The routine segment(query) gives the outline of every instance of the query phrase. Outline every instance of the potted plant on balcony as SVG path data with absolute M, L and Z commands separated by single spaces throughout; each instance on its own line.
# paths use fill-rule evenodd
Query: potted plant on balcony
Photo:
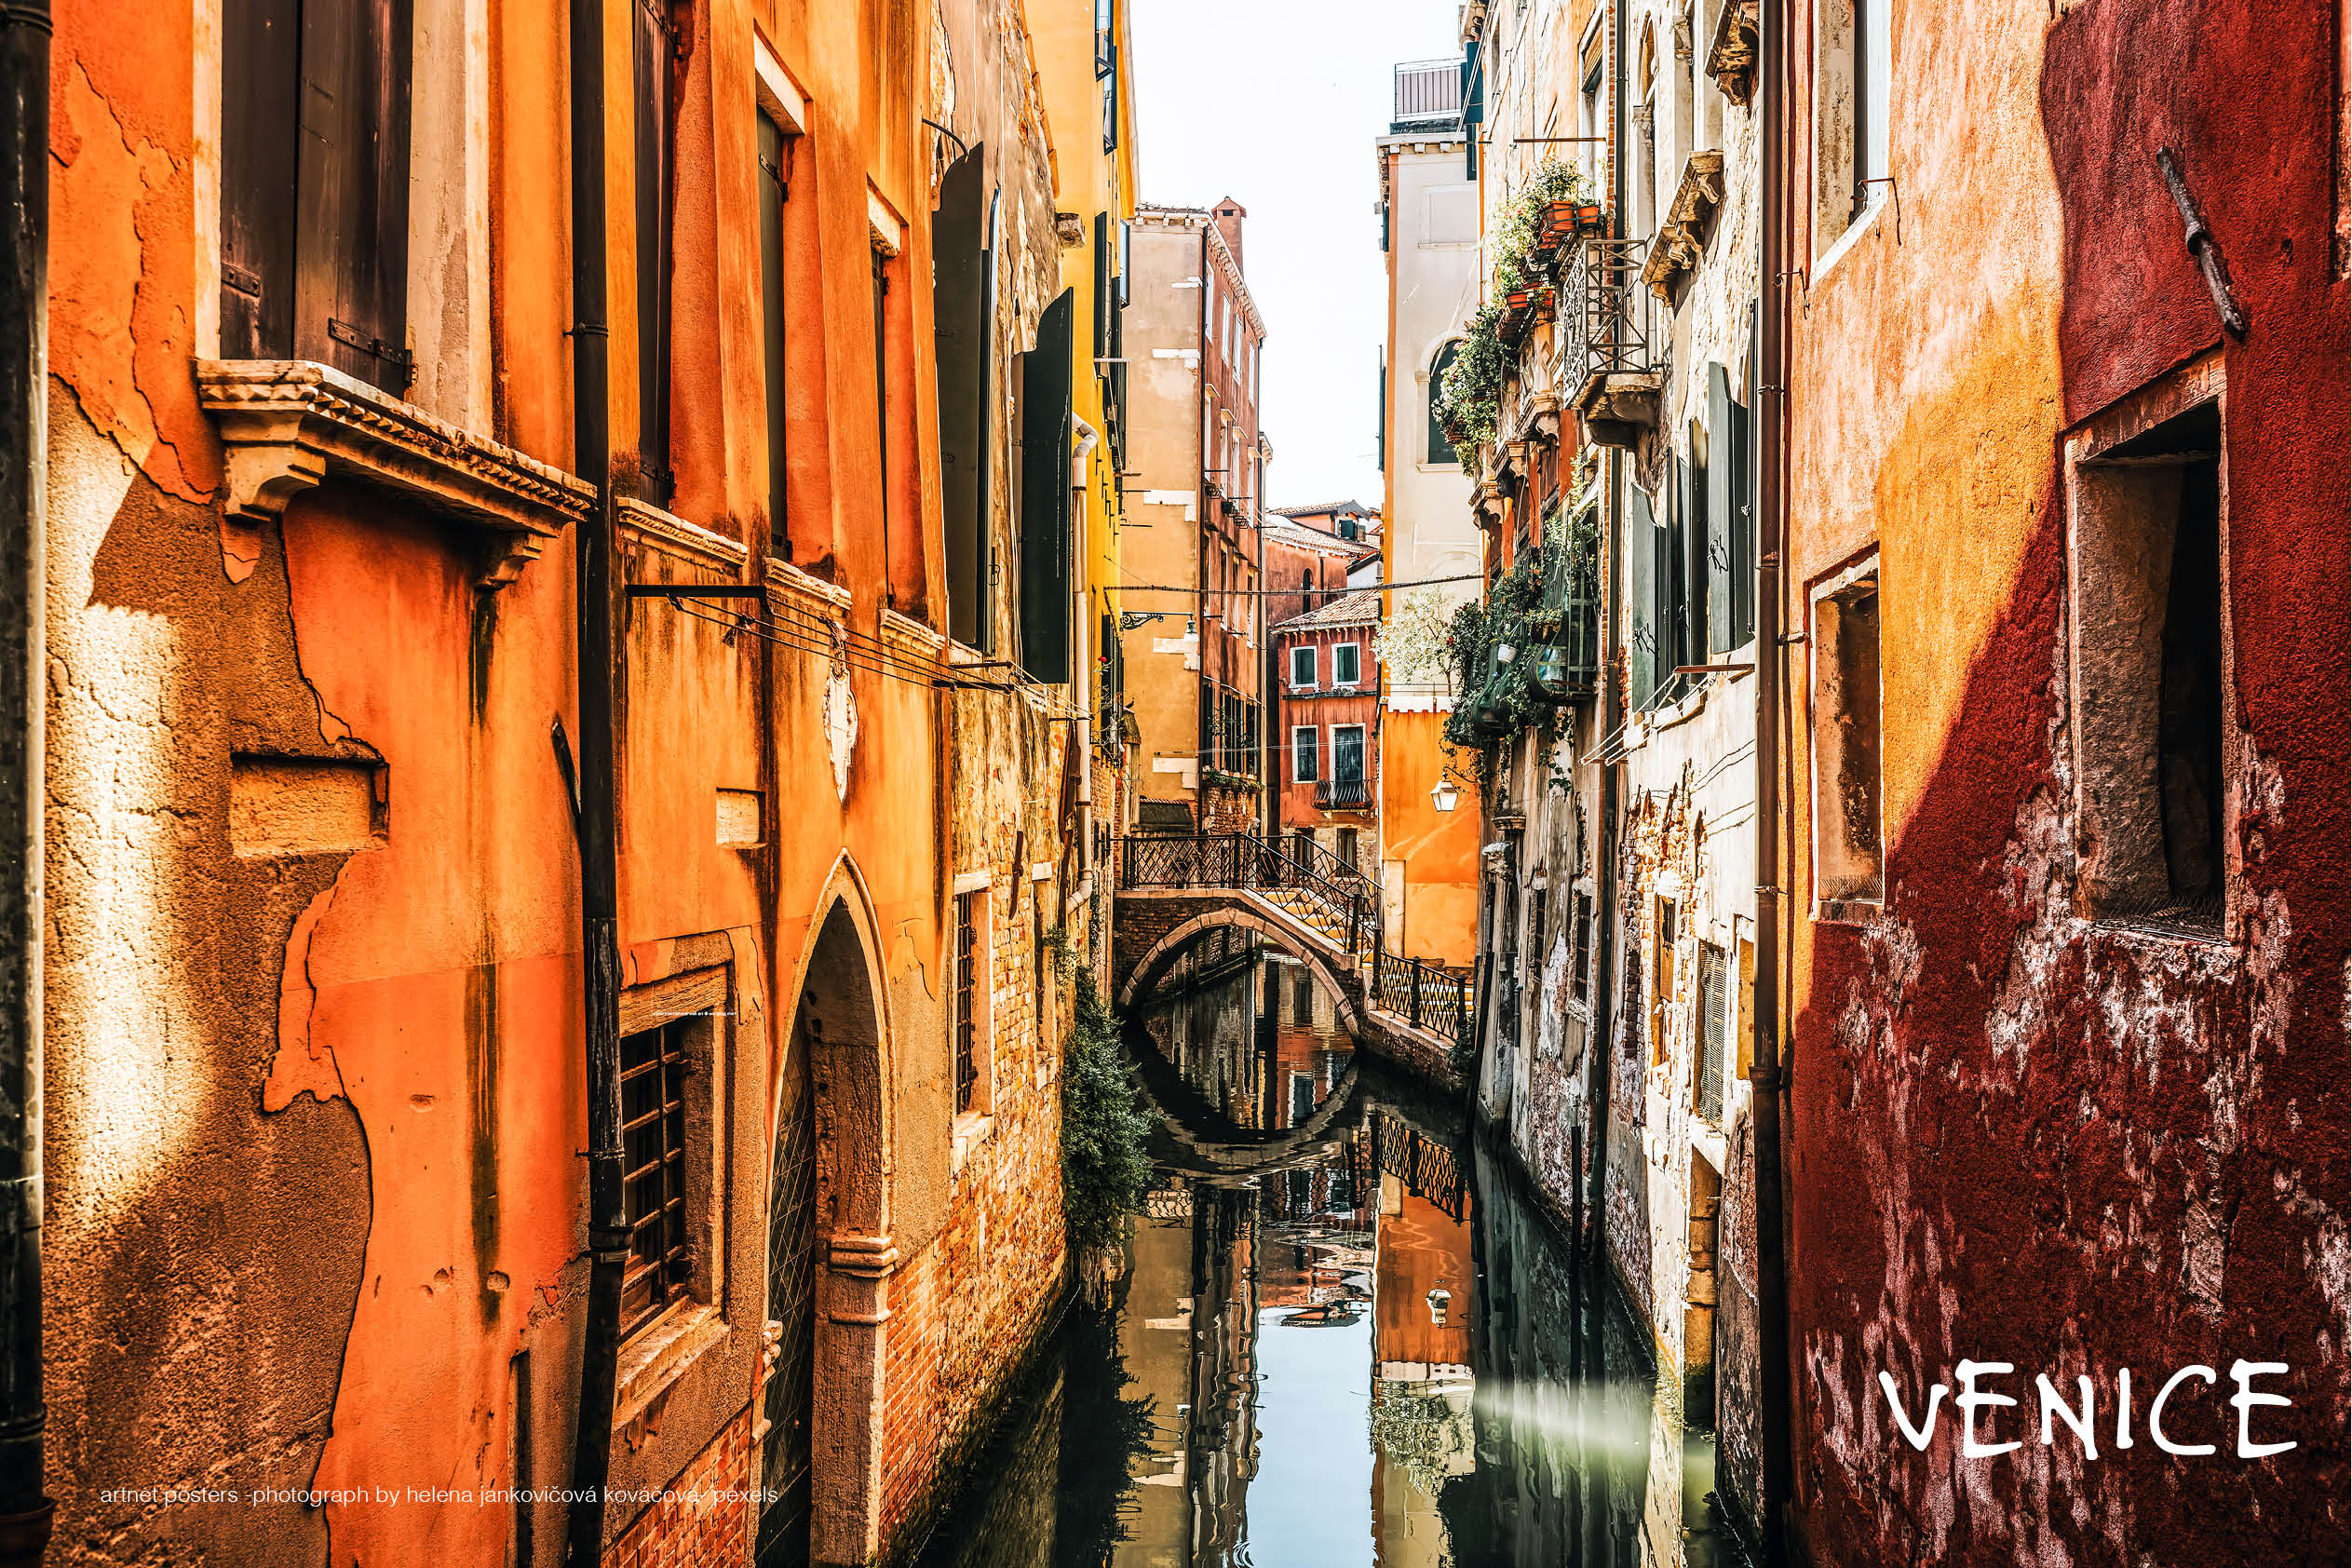
M 1502 307 L 1498 303 L 1490 301 L 1473 315 L 1466 335 L 1440 386 L 1443 425 L 1456 448 L 1476 447 L 1493 439 L 1499 413 L 1499 399 L 1507 362 L 1501 337 Z

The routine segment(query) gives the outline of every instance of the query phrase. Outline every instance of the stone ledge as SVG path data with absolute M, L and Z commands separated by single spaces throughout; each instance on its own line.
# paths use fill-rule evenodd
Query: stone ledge
M 750 558 L 746 545 L 632 497 L 623 497 L 616 500 L 616 526 L 621 536 L 632 545 L 702 568 L 737 575 Z
M 512 581 L 566 525 L 588 517 L 597 493 L 589 482 L 443 421 L 328 366 L 304 360 L 199 360 L 195 365 L 199 401 L 214 418 L 225 448 L 227 516 L 250 528 L 276 521 L 291 497 L 333 479 L 385 492 L 435 515 L 484 531 L 489 540 L 479 581 L 493 588 Z

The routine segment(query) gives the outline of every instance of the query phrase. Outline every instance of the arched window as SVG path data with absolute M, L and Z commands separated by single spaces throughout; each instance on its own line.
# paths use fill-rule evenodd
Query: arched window
M 1444 432 L 1440 409 L 1440 395 L 1445 376 L 1455 358 L 1460 345 L 1458 340 L 1445 344 L 1432 363 L 1427 387 L 1427 461 L 1432 464 L 1447 464 L 1458 462 L 1458 456 Z

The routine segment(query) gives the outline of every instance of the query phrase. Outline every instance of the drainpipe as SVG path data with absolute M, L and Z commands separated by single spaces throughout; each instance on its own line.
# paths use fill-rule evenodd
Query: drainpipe
M 1786 163 L 1783 62 L 1786 53 L 1784 0 L 1762 0 L 1757 69 L 1761 76 L 1763 337 L 1757 395 L 1764 402 L 1759 445 L 1756 754 L 1758 904 L 1751 1082 L 1760 1345 L 1761 1532 L 1767 1563 L 1784 1561 L 1783 1512 L 1791 1501 L 1791 1423 L 1783 1183 L 1783 1075 L 1780 1052 L 1780 938 L 1785 912 L 1779 824 L 1782 703 L 1786 659 L 1781 632 L 1786 496 L 1783 473 L 1788 381 L 1785 301 Z
M 1612 1073 L 1616 1038 L 1615 979 L 1617 921 L 1615 860 L 1619 762 L 1602 760 L 1601 765 L 1599 825 L 1595 834 L 1598 925 L 1596 1008 L 1602 1038 L 1590 1062 L 1593 1134 L 1587 1210 L 1590 1217 L 1590 1234 L 1582 1239 L 1595 1260 L 1604 1254 L 1605 1182 Z M 1603 598 L 1606 613 L 1598 732 L 1604 738 L 1615 734 L 1622 722 L 1612 668 L 1619 639 L 1624 521 L 1621 501 L 1623 457 L 1611 455 L 1605 470 L 1608 561 Z M 1626 112 L 1623 44 L 1629 20 L 1628 0 L 1614 0 L 1610 47 L 1612 96 L 1610 156 L 1614 223 L 1621 234 L 1627 195 Z
M 46 452 L 49 0 L 0 4 L 0 1565 L 39 1564 L 49 1539 L 54 1504 L 44 1493 L 42 1218 L 42 919 L 44 755 Z
M 588 1236 L 591 1262 L 567 1530 L 567 1564 L 590 1568 L 601 1560 L 610 1462 L 621 1290 L 628 1246 L 620 1129 L 615 710 L 615 679 L 612 547 L 615 513 L 610 464 L 603 0 L 570 0 L 574 467 L 597 487 L 596 509 L 575 530 L 581 812 L 579 831 L 588 1164 Z

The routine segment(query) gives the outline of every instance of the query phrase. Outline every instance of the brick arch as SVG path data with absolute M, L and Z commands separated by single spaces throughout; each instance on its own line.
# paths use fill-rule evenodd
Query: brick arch
M 1316 944 L 1302 940 L 1292 930 L 1237 901 L 1203 912 L 1178 924 L 1163 935 L 1129 967 L 1117 991 L 1117 1005 L 1124 1011 L 1148 992 L 1147 984 L 1188 940 L 1210 929 L 1237 927 L 1257 932 L 1303 963 L 1321 989 L 1331 998 L 1341 1021 L 1350 1034 L 1360 1036 L 1364 1026 L 1352 992 Z

